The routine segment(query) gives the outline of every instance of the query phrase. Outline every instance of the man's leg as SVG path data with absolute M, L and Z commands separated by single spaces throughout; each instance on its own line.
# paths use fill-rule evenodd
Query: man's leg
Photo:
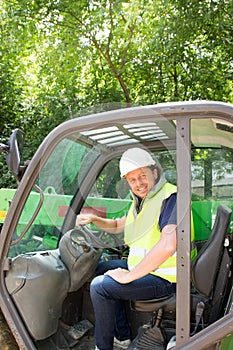
M 131 334 L 126 315 L 125 305 L 124 301 L 120 300 L 115 300 L 115 328 L 114 335 L 118 340 L 123 341 L 129 339 L 130 339 Z M 96 276 L 103 275 L 106 271 L 111 270 L 120 267 L 124 269 L 128 269 L 127 260 L 110 260 L 108 261 L 100 262 L 97 267 L 96 272 Z
M 95 313 L 96 322 L 95 327 L 95 336 L 96 344 L 100 350 L 113 350 L 113 341 L 115 329 L 115 319 L 116 301 L 136 299 L 149 299 L 156 298 L 168 295 L 171 291 L 172 283 L 150 274 L 142 278 L 127 284 L 120 284 L 108 276 L 99 276 L 93 279 L 91 286 L 91 297 Z M 174 286 L 174 292 L 175 290 L 175 284 Z
M 123 268 L 124 269 L 128 269 L 127 260 L 115 259 L 117 260 L 111 260 L 99 262 L 99 263 L 96 269 L 96 276 L 102 275 L 109 270 L 115 269 L 119 267 Z

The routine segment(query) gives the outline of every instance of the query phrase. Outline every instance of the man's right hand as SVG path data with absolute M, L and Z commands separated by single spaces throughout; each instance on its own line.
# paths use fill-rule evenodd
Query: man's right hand
M 81 226 L 86 225 L 90 223 L 94 220 L 95 216 L 96 215 L 90 214 L 79 214 L 77 217 L 76 222 L 76 226 Z

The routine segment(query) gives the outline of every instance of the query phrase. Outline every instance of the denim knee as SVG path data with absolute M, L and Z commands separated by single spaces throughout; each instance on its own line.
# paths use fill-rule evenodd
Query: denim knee
M 96 277 L 91 281 L 90 288 L 90 292 L 91 298 L 95 296 L 96 295 L 100 295 L 104 293 L 102 293 L 103 291 L 103 281 L 105 276 L 103 275 L 101 275 Z

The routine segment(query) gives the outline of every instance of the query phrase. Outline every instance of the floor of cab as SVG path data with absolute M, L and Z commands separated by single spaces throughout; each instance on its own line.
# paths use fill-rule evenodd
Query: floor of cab
M 94 350 L 95 348 L 95 343 L 94 336 L 92 335 L 87 335 L 82 338 L 79 343 L 72 348 L 70 349 L 75 350 Z M 117 347 L 114 347 L 113 350 L 118 350 L 121 348 Z
M 93 332 L 90 332 L 90 334 L 84 335 L 77 343 L 77 344 L 69 348 L 57 347 L 50 341 L 52 340 L 47 340 L 47 341 L 40 343 L 39 347 L 38 345 L 38 350 L 82 350 L 94 350 L 95 348 L 95 340 L 93 334 Z M 113 350 L 120 350 L 120 348 L 118 347 L 114 347 Z

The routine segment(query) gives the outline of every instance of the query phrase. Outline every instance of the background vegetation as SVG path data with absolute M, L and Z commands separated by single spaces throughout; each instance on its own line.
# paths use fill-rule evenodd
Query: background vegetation
M 94 108 L 100 110 L 130 105 L 151 104 L 167 101 L 204 99 L 233 102 L 233 0 L 131 0 L 0 0 L 1 37 L 0 46 L 0 122 L 1 142 L 6 142 L 12 129 L 19 127 L 25 131 L 26 141 L 24 155 L 25 159 L 29 159 L 48 132 L 63 121 L 77 114 L 81 115 Z M 0 154 L 1 187 L 9 187 L 15 185 L 6 170 L 4 157 Z

